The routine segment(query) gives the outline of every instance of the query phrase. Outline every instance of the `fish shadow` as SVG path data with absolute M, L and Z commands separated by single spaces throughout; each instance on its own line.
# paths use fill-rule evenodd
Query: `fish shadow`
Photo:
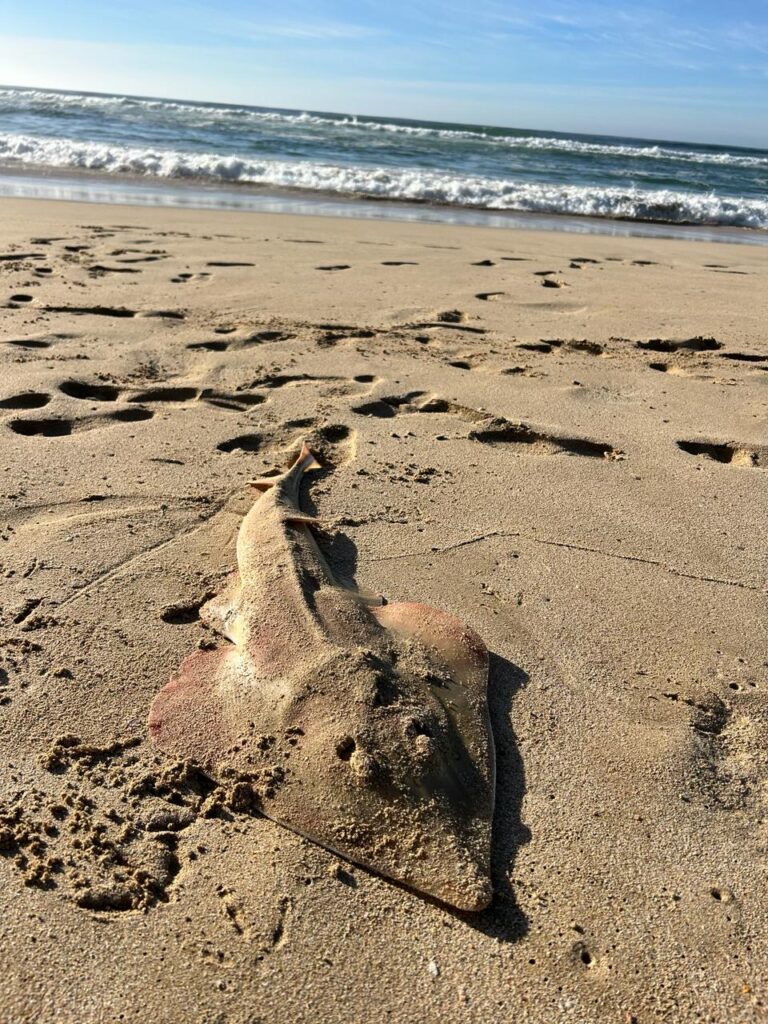
M 355 543 L 345 534 L 335 529 L 325 530 L 320 522 L 319 528 L 313 530 L 313 534 L 320 550 L 339 582 L 353 589 L 357 569 L 358 549 Z M 302 486 L 300 507 L 311 516 L 318 516 L 318 508 L 308 486 Z M 333 467 L 324 467 L 314 475 L 321 480 L 332 474 Z
M 529 929 L 529 921 L 516 900 L 511 878 L 518 852 L 531 838 L 531 831 L 522 821 L 522 804 L 525 793 L 525 774 L 523 762 L 511 720 L 511 711 L 515 696 L 528 681 L 528 676 L 518 665 L 492 652 L 490 662 L 488 700 L 496 753 L 496 799 L 493 825 L 491 871 L 495 897 L 489 908 L 478 915 L 461 915 L 469 925 L 484 934 L 504 942 L 514 943 L 526 935 Z

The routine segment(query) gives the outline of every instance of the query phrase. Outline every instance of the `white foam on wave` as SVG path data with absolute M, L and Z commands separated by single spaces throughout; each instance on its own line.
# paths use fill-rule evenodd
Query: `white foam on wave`
M 714 193 L 554 184 L 429 171 L 423 169 L 346 166 L 312 162 L 248 159 L 233 155 L 118 146 L 98 143 L 0 133 L 0 160 L 6 164 L 66 168 L 111 174 L 131 174 L 168 179 L 197 179 L 319 191 L 335 194 L 432 203 L 495 210 L 565 214 L 684 224 L 726 225 L 768 229 L 768 200 L 721 196 Z
M 584 141 L 579 139 L 537 135 L 500 135 L 491 131 L 468 128 L 442 128 L 374 121 L 350 115 L 331 117 L 304 112 L 293 113 L 223 105 L 199 105 L 189 102 L 116 96 L 98 96 L 82 94 L 65 94 L 40 90 L 0 88 L 0 110 L 5 106 L 54 113 L 56 108 L 110 111 L 117 113 L 134 110 L 160 112 L 183 118 L 207 119 L 212 124 L 240 121 L 291 126 L 315 126 L 344 131 L 361 131 L 485 144 L 497 148 L 630 159 L 657 160 L 748 169 L 768 169 L 768 156 L 712 151 L 688 150 L 655 144 L 651 145 Z

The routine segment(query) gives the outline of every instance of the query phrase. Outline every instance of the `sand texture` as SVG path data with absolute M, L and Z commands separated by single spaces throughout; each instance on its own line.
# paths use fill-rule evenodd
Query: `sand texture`
M 352 220 L 177 211 L 4 200 L 0 205 L 0 461 L 2 467 L 0 668 L 0 1022 L 11 1024 L 269 1024 L 359 1022 L 748 1022 L 768 1020 L 768 650 L 765 617 L 768 453 L 768 248 Z M 421 602 L 457 617 L 480 636 L 490 650 L 489 701 L 497 768 L 490 908 L 460 913 L 365 870 L 256 813 L 242 789 L 152 745 L 146 724 L 151 703 L 188 655 L 219 643 L 201 611 L 234 571 L 237 532 L 255 497 L 247 482 L 284 465 L 304 438 L 326 467 L 303 485 L 302 506 L 322 523 L 319 545 L 334 575 L 398 602 Z

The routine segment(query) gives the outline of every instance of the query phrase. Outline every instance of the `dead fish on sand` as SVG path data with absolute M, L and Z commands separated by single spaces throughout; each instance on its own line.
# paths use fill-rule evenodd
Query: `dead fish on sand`
M 252 805 L 269 818 L 345 858 L 457 908 L 477 912 L 491 902 L 490 855 L 495 772 L 494 749 L 487 708 L 488 651 L 479 636 L 452 615 L 418 603 L 382 604 L 338 583 L 312 535 L 317 521 L 299 509 L 301 476 L 320 465 L 305 445 L 289 470 L 253 483 L 262 493 L 244 519 L 237 538 L 237 570 L 226 589 L 201 608 L 201 619 L 231 643 L 215 650 L 194 652 L 156 697 L 149 716 L 150 735 L 162 750 L 197 761 L 214 780 L 246 786 Z

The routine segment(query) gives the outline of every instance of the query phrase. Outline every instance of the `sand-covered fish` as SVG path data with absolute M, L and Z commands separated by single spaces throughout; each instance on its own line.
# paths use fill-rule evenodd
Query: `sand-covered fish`
M 320 465 L 305 445 L 288 471 L 254 482 L 262 493 L 242 522 L 237 541 L 238 569 L 223 592 L 201 608 L 201 619 L 229 641 L 223 648 L 192 653 L 154 700 L 149 719 L 150 734 L 162 750 L 197 761 L 214 780 L 245 786 L 254 806 L 269 818 L 356 863 L 462 910 L 481 911 L 491 900 L 490 856 L 495 766 L 487 704 L 488 652 L 480 637 L 452 615 L 418 603 L 378 604 L 336 581 L 312 534 L 318 523 L 300 510 L 299 496 L 302 474 Z

